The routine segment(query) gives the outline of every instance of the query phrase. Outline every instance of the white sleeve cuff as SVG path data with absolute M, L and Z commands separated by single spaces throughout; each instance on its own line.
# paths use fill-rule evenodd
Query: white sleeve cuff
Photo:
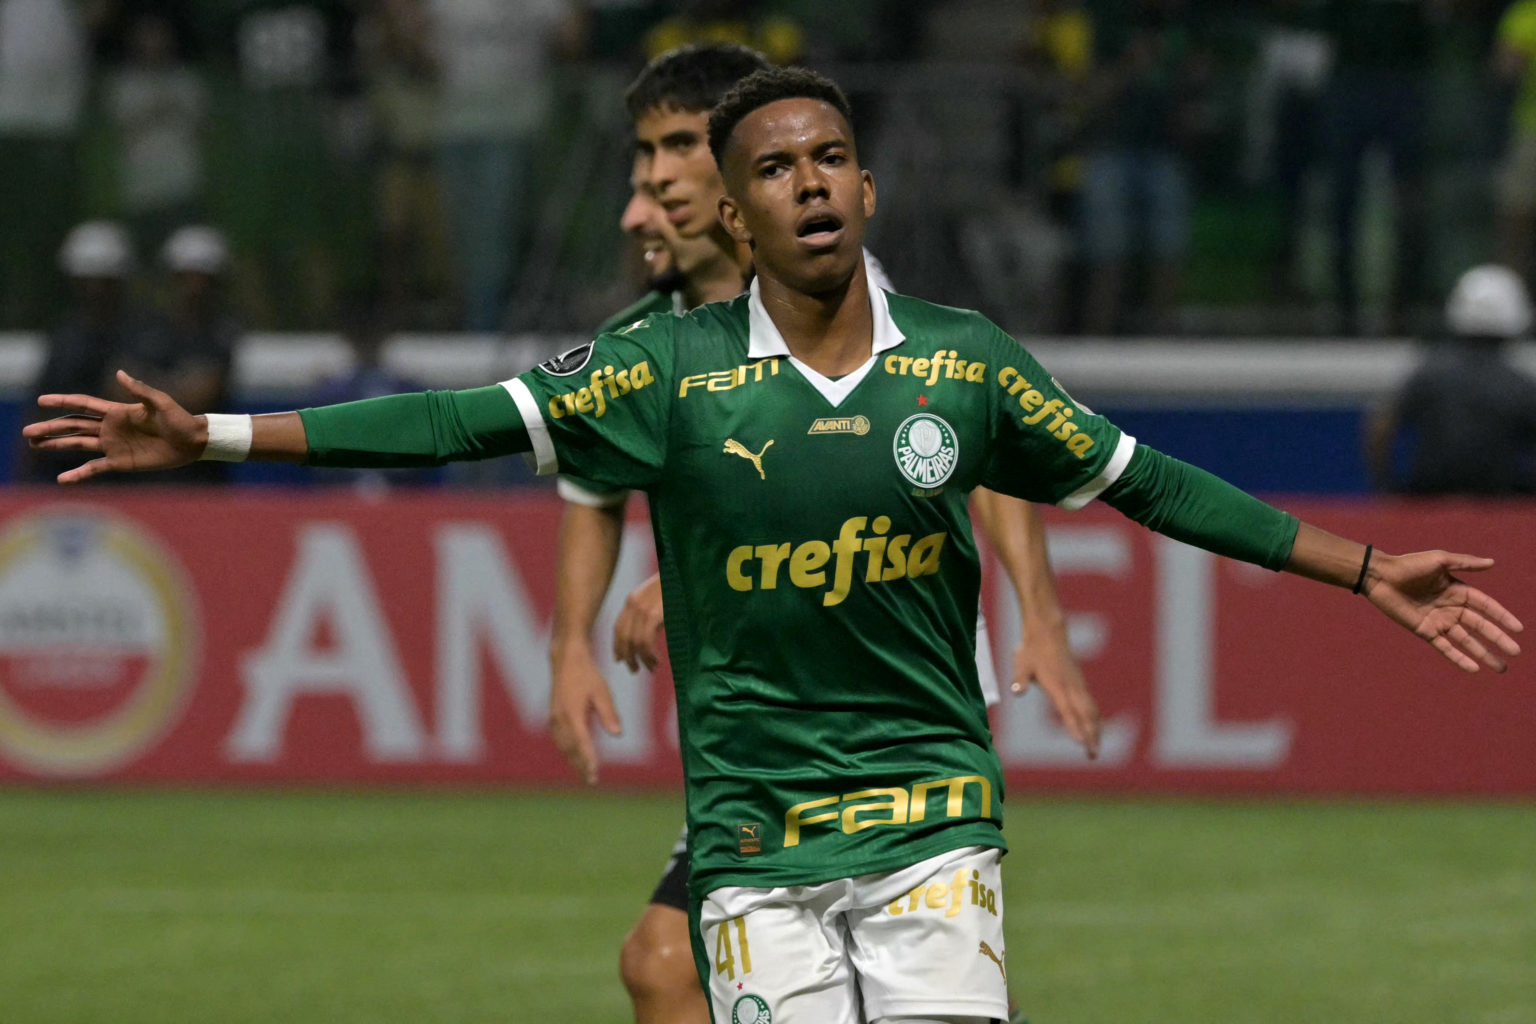
M 500 383 L 515 402 L 522 417 L 532 445 L 529 462 L 540 476 L 559 472 L 558 459 L 545 421 L 538 403 L 525 383 L 517 377 Z
M 621 507 L 626 504 L 629 494 L 627 489 L 605 492 L 591 490 L 563 476 L 557 480 L 557 490 L 561 498 L 568 502 L 594 508 L 608 508 Z
M 1120 477 L 1129 463 L 1134 452 L 1136 444 L 1135 438 L 1128 434 L 1121 433 L 1114 452 L 1100 473 L 1086 484 L 1057 503 L 1058 507 L 1071 511 L 1081 509 L 1097 497 Z

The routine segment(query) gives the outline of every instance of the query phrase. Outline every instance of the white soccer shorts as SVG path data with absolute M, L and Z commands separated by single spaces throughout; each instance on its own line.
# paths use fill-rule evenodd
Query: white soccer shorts
M 1008 1014 L 999 849 L 969 847 L 936 856 L 899 870 L 810 885 L 773 888 L 725 887 L 708 894 L 700 910 L 700 930 L 708 960 L 709 992 L 716 1024 L 863 1024 L 888 1018 L 963 1015 L 1006 1020 Z

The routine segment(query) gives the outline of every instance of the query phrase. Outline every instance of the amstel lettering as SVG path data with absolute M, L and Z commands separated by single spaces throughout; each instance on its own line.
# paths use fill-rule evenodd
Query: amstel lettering
M 606 413 L 609 402 L 654 383 L 654 376 L 646 360 L 633 366 L 616 372 L 610 364 L 591 374 L 589 386 L 550 398 L 548 406 L 551 417 L 557 419 L 576 414 L 592 414 L 600 418 Z
M 751 364 L 744 364 L 725 370 L 689 375 L 681 379 L 678 397 L 685 397 L 690 390 L 703 389 L 710 392 L 728 391 L 748 383 L 760 382 L 767 377 L 777 376 L 779 372 L 779 359 L 770 357 Z
M 888 374 L 912 376 L 922 379 L 926 386 L 933 386 L 939 379 L 962 380 L 974 383 L 984 382 L 986 377 L 986 364 L 958 359 L 956 350 L 936 350 L 932 357 L 916 358 L 892 354 L 887 356 L 884 362 L 884 369 Z
M 997 379 L 1010 396 L 1016 396 L 1025 414 L 1021 419 L 1024 424 L 1032 426 L 1042 424 L 1044 429 L 1057 439 L 1065 442 L 1065 446 L 1076 458 L 1083 459 L 1096 443 L 1091 436 L 1080 431 L 1078 424 L 1071 422 L 1077 411 L 1060 398 L 1048 399 L 1012 366 L 1001 369 Z
M 822 604 L 829 607 L 841 603 L 851 591 L 856 557 L 865 554 L 864 582 L 877 583 L 937 574 L 947 531 L 931 534 L 913 541 L 911 534 L 887 535 L 891 527 L 890 517 L 878 516 L 871 523 L 867 517 L 859 516 L 845 520 L 835 541 L 810 540 L 794 546 L 788 543 L 737 546 L 727 555 L 726 576 L 731 589 L 741 592 L 777 589 L 782 568 L 790 585 L 800 589 L 814 589 L 828 586 L 827 564 L 834 561 L 831 588 L 823 597 Z
M 800 844 L 802 830 L 805 826 L 836 823 L 844 834 L 853 834 L 871 827 L 904 825 L 923 821 L 927 814 L 930 797 L 936 794 L 945 797 L 944 816 L 948 818 L 962 817 L 967 787 L 976 785 L 979 797 L 978 818 L 990 817 L 991 803 L 991 784 L 984 776 L 971 775 L 918 783 L 908 789 L 900 787 L 870 789 L 803 802 L 790 807 L 785 813 L 785 849 Z

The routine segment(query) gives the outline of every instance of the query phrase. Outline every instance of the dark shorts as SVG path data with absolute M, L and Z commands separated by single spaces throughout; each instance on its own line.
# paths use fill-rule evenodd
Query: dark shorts
M 651 896 L 650 903 L 671 907 L 688 912 L 688 876 L 691 862 L 687 846 L 687 831 L 685 826 L 674 846 L 662 876 Z

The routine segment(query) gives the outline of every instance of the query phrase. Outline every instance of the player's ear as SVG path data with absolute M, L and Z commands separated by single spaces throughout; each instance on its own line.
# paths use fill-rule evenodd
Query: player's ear
M 874 215 L 876 207 L 876 190 L 871 171 L 867 170 L 861 170 L 864 214 L 866 219 Z
M 729 194 L 724 194 L 718 199 L 717 214 L 722 225 L 726 231 L 737 243 L 750 246 L 754 240 L 742 217 L 740 207 Z

